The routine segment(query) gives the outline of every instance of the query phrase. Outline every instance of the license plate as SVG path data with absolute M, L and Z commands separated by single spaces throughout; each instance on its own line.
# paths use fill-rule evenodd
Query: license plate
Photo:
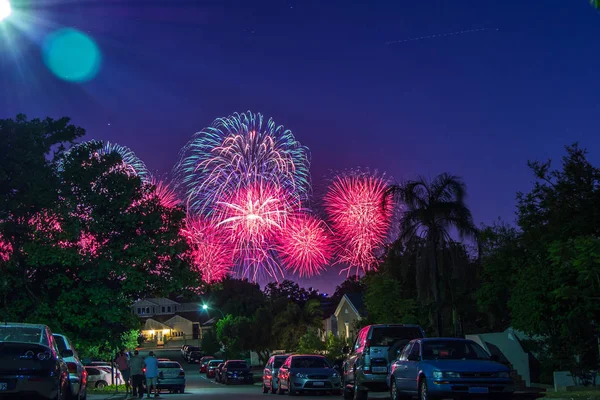
M 372 369 L 374 373 L 387 373 L 387 367 L 373 367 Z
M 4 391 L 8 390 L 8 384 L 5 382 L 0 382 L 0 391 Z
M 316 386 L 323 386 L 326 384 L 323 382 L 313 382 L 313 385 Z
M 470 387 L 469 389 L 469 393 L 480 394 L 488 394 L 489 392 L 489 388 L 485 387 Z

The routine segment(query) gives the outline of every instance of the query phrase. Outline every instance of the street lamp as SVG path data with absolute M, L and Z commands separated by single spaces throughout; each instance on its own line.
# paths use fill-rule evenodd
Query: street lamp
M 212 307 L 210 307 L 206 304 L 204 304 L 203 303 L 202 308 L 204 311 L 208 311 L 210 309 L 218 311 L 221 315 L 223 319 L 225 318 L 224 314 L 220 309 Z
M 0 0 L 0 22 L 7 18 L 11 15 L 12 11 L 11 6 L 9 0 Z

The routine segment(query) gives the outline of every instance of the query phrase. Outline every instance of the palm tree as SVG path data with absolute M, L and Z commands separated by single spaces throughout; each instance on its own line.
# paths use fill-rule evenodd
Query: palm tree
M 439 268 L 441 263 L 440 256 L 441 252 L 452 240 L 451 236 L 455 231 L 462 238 L 477 238 L 477 229 L 474 224 L 471 213 L 464 201 L 466 194 L 466 186 L 461 178 L 446 173 L 442 173 L 430 181 L 420 177 L 418 179 L 390 187 L 388 191 L 399 199 L 402 207 L 400 218 L 400 241 L 407 243 L 421 242 L 425 251 L 424 257 L 428 262 L 431 285 L 435 307 L 435 323 L 438 336 L 443 336 L 442 301 L 440 294 L 440 279 Z M 422 282 L 417 271 L 417 286 Z

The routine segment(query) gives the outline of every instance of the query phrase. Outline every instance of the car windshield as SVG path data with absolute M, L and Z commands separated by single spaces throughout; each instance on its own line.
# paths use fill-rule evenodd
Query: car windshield
M 411 340 L 424 337 L 419 327 L 401 326 L 390 326 L 388 327 L 375 327 L 373 330 L 370 342 L 370 346 L 391 346 L 400 341 L 404 341 L 407 343 Z
M 291 368 L 329 368 L 330 366 L 324 357 L 293 357 L 291 364 Z
M 247 368 L 247 364 L 244 362 L 231 362 L 226 366 L 229 368 Z
M 475 342 L 463 340 L 436 340 L 434 341 L 426 341 L 422 343 L 422 356 L 424 360 L 448 359 L 453 360 L 489 360 L 490 358 L 487 352 L 477 344 Z
M 30 343 L 49 345 L 44 334 L 44 329 L 39 327 L 21 326 L 16 326 L 4 325 L 0 327 L 0 342 L 7 342 Z
M 273 367 L 276 368 L 280 368 L 283 364 L 287 358 L 288 357 L 281 357 L 279 358 L 275 358 L 274 360 Z
M 190 345 L 187 349 L 188 353 L 189 352 L 199 351 L 200 349 L 199 347 L 191 346 Z
M 175 362 L 159 362 L 158 364 L 158 368 L 167 369 L 173 369 L 171 368 L 181 369 L 181 367 L 179 363 Z
M 223 362 L 222 360 L 214 360 L 216 361 L 211 361 L 207 364 L 210 366 L 217 366 Z

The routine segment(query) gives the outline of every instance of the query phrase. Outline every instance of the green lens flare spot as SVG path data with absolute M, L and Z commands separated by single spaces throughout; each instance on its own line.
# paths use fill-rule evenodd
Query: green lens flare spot
M 43 55 L 46 66 L 59 78 L 70 82 L 85 82 L 94 78 L 100 69 L 101 60 L 101 56 L 99 48 L 91 38 L 80 31 L 70 28 L 65 28 L 52 33 L 46 37 L 43 46 Z

